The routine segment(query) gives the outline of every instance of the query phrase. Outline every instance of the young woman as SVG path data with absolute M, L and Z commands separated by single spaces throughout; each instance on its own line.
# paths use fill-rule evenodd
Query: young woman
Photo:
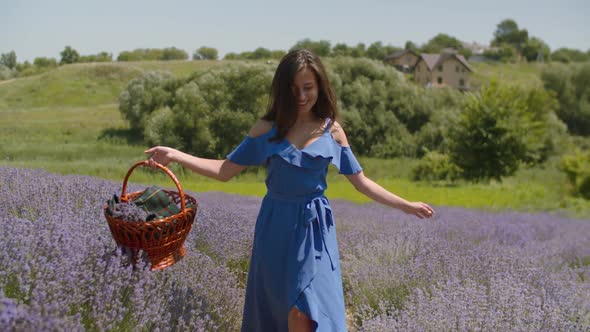
M 289 53 L 282 59 L 273 78 L 269 107 L 265 116 L 256 122 L 240 145 L 223 160 L 214 160 L 195 157 L 168 147 L 154 147 L 145 151 L 151 155 L 150 160 L 166 165 L 171 162 L 176 162 L 202 175 L 223 181 L 229 180 L 250 165 L 266 165 L 268 173 L 266 181 L 268 191 L 262 202 L 256 225 L 246 292 L 242 331 L 346 331 L 346 319 L 337 241 L 334 220 L 330 204 L 325 195 L 327 170 L 330 163 L 334 164 L 361 193 L 376 201 L 422 218 L 432 217 L 434 210 L 423 202 L 409 202 L 389 192 L 365 176 L 348 143 L 344 130 L 336 120 L 337 112 L 336 99 L 320 59 L 308 50 L 297 50 Z

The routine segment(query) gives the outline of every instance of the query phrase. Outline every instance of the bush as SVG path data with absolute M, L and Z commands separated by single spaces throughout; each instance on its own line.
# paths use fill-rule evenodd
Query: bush
M 9 68 L 3 65 L 0 65 L 0 80 L 5 80 L 13 78 L 16 74 L 16 71 Z
M 336 93 L 339 98 L 347 135 L 351 144 L 359 154 L 384 158 L 402 156 L 415 156 L 416 144 L 412 134 L 418 130 L 428 121 L 432 108 L 429 104 L 429 100 L 421 95 L 423 90 L 405 82 L 403 76 L 392 67 L 385 65 L 381 62 L 367 59 L 359 59 L 339 57 L 331 60 L 329 74 Z
M 518 168 L 521 162 L 536 163 L 545 159 L 555 146 L 553 143 L 556 138 L 550 136 L 559 130 L 559 124 L 552 116 L 551 100 L 544 91 L 536 90 L 527 91 L 514 86 L 502 85 L 496 81 L 492 81 L 489 86 L 483 87 L 480 93 L 471 95 L 466 100 L 463 112 L 451 135 L 450 154 L 452 161 L 463 170 L 462 176 L 470 180 L 500 179 L 504 176 L 512 175 Z
M 57 60 L 54 58 L 40 57 L 36 57 L 33 62 L 34 66 L 35 66 L 39 68 L 52 68 L 57 67 Z
M 546 89 L 556 96 L 559 103 L 556 113 L 561 120 L 566 123 L 570 133 L 577 135 L 590 136 L 590 63 L 572 65 L 554 64 L 544 70 L 541 76 Z
M 171 73 L 159 72 L 147 72 L 141 76 L 130 81 L 119 97 L 119 109 L 123 116 L 129 123 L 132 129 L 144 130 L 146 120 L 153 111 L 164 106 L 171 106 L 174 89 L 174 78 Z
M 566 174 L 571 184 L 572 184 L 574 193 L 580 195 L 586 199 L 590 199 L 590 151 L 583 152 L 577 151 L 576 154 L 564 156 L 561 163 L 561 168 Z
M 412 171 L 412 178 L 415 180 L 421 180 L 432 181 L 439 180 L 454 181 L 460 177 L 461 169 L 453 163 L 448 155 L 442 154 L 435 151 L 428 151 Z
M 241 141 L 255 121 L 265 112 L 272 75 L 269 66 L 257 65 L 239 65 L 211 69 L 207 71 L 197 72 L 185 81 L 176 80 L 175 83 L 162 83 L 164 87 L 175 86 L 177 90 L 164 89 L 171 94 L 158 103 L 149 107 L 156 109 L 155 105 L 168 105 L 168 108 L 161 108 L 154 112 L 138 112 L 150 118 L 145 124 L 144 133 L 145 137 L 150 144 L 158 144 L 169 145 L 200 156 L 215 158 L 223 158 Z M 136 87 L 132 86 L 127 89 L 132 92 L 138 90 L 135 94 L 128 93 L 129 101 L 127 109 L 145 109 L 142 99 L 145 91 L 140 79 Z

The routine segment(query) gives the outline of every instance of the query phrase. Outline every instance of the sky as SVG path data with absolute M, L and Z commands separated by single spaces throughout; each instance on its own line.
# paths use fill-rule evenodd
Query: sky
M 83 55 L 96 54 L 103 51 L 113 54 L 114 60 L 120 52 L 141 48 L 156 48 L 175 47 L 185 50 L 190 56 L 201 46 L 215 47 L 222 58 L 228 52 L 251 51 L 259 47 L 275 50 L 287 50 L 298 41 L 307 38 L 315 41 L 328 40 L 331 44 L 344 43 L 350 46 L 363 43 L 367 46 L 374 42 L 401 47 L 409 40 L 420 46 L 439 33 L 446 33 L 463 41 L 489 44 L 498 23 L 507 18 L 514 19 L 521 29 L 527 29 L 530 35 L 543 39 L 553 50 L 564 47 L 587 51 L 590 47 L 590 0 L 502 0 L 490 1 L 468 0 L 355 0 L 307 0 L 285 1 L 246 0 L 240 1 L 218 0 L 144 0 L 140 1 L 114 0 L 91 1 L 87 0 L 0 0 L 0 54 L 15 50 L 18 62 L 33 61 L 35 57 L 53 57 L 59 60 L 61 52 L 67 44 Z

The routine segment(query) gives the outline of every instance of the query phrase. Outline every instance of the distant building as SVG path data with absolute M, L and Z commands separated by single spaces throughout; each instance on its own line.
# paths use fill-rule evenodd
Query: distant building
M 417 54 L 410 50 L 402 50 L 394 53 L 384 58 L 384 62 L 394 66 L 399 70 L 406 73 L 414 73 L 414 80 L 423 86 L 428 87 L 443 87 L 448 86 L 462 90 L 466 90 L 470 89 L 470 76 L 473 70 L 469 65 L 467 60 L 454 49 L 444 49 L 441 54 Z
M 480 44 L 476 42 L 468 43 L 470 42 L 463 42 L 462 45 L 464 49 L 467 49 L 471 50 L 472 55 L 483 55 L 485 51 L 489 49 L 490 47 L 486 45 Z
M 409 73 L 413 71 L 415 66 L 419 59 L 419 55 L 411 50 L 400 50 L 384 58 L 384 62 L 392 65 L 402 72 Z
M 423 86 L 432 87 L 443 87 L 447 86 L 462 90 L 466 90 L 470 89 L 470 75 L 473 70 L 463 56 L 454 52 L 448 52 L 440 54 L 421 54 L 414 70 L 414 78 L 416 82 Z

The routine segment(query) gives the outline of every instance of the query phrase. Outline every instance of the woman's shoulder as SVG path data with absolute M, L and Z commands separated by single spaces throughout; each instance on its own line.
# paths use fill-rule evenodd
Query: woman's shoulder
M 335 141 L 341 146 L 345 147 L 349 146 L 349 144 L 345 133 L 343 128 L 339 122 L 338 121 L 334 121 L 331 127 L 330 132 Z
M 248 133 L 248 136 L 252 138 L 258 137 L 263 135 L 271 131 L 273 126 L 273 122 L 271 121 L 266 120 L 262 119 L 258 119 L 256 123 L 252 126 Z

